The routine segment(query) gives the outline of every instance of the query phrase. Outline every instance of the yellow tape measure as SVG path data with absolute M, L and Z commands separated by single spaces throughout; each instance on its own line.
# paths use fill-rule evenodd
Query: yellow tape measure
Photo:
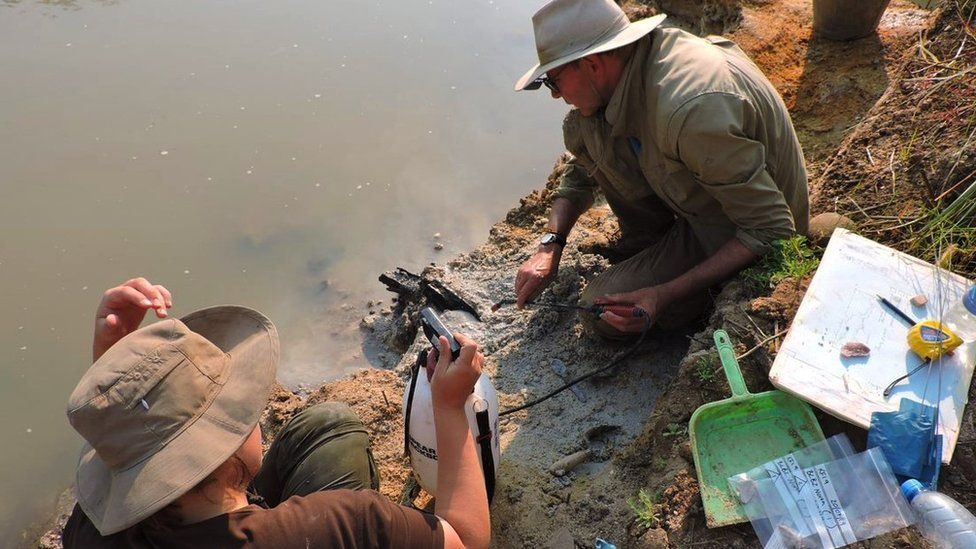
M 963 340 L 937 320 L 924 320 L 914 325 L 908 332 L 907 341 L 910 349 L 924 359 L 932 360 L 952 351 L 962 344 Z

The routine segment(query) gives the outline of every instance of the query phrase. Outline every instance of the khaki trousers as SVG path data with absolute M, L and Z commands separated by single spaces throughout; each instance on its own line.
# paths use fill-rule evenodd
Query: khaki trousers
M 734 231 L 725 226 L 710 226 L 707 222 L 691 221 L 676 214 L 653 193 L 640 200 L 626 200 L 598 175 L 597 179 L 611 208 L 617 216 L 623 236 L 616 250 L 630 257 L 614 265 L 591 281 L 583 291 L 580 301 L 585 305 L 591 305 L 602 295 L 627 292 L 664 283 L 676 278 L 712 255 L 725 243 L 734 236 Z M 666 329 L 678 328 L 689 324 L 699 318 L 710 304 L 711 298 L 707 290 L 699 294 L 665 308 L 654 321 L 654 325 Z M 623 333 L 590 314 L 583 314 L 584 325 L 590 332 L 609 339 L 624 340 L 633 338 L 634 334 Z

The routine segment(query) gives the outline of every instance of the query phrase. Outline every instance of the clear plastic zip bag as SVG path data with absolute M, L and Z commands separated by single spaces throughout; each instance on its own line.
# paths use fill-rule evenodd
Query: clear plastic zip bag
M 856 454 L 845 436 L 837 435 L 815 445 L 787 455 L 729 479 L 732 490 L 740 498 L 756 532 L 765 549 L 829 549 L 868 539 L 912 524 L 915 516 L 900 491 L 898 483 L 881 451 L 876 448 Z

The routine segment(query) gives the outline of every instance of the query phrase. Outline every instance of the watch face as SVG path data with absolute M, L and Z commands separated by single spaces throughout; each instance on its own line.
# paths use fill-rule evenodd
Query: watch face
M 546 245 L 554 243 L 564 246 L 566 240 L 559 235 L 554 233 L 547 233 L 542 236 L 540 241 L 542 245 Z

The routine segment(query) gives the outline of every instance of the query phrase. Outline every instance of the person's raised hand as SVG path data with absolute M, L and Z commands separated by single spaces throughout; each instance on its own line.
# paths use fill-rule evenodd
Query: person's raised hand
M 519 309 L 523 308 L 527 302 L 535 298 L 552 282 L 558 271 L 558 267 L 561 257 L 561 247 L 555 246 L 555 250 L 540 249 L 520 267 L 515 280 L 515 288 L 517 296 L 516 304 Z
M 139 277 L 131 279 L 120 285 L 106 290 L 96 312 L 93 346 L 93 359 L 97 360 L 106 350 L 123 337 L 138 328 L 149 310 L 154 310 L 157 318 L 166 318 L 168 309 L 172 307 L 172 295 L 163 285 L 154 285 L 144 278 Z
M 431 381 L 431 387 L 433 406 L 435 410 L 440 409 L 461 410 L 469 396 L 473 391 L 474 386 L 481 374 L 484 359 L 478 345 L 463 333 L 455 333 L 454 337 L 461 346 L 458 358 L 452 362 L 450 345 L 446 337 L 439 336 L 440 348 L 437 353 L 432 352 L 428 353 L 427 369 L 434 371 Z
M 601 320 L 620 331 L 627 333 L 639 333 L 647 326 L 656 322 L 661 310 L 671 302 L 659 286 L 652 286 L 629 292 L 604 295 L 595 300 L 595 304 L 610 305 L 614 304 L 631 305 L 643 311 L 643 316 L 622 316 L 608 310 L 600 315 Z

